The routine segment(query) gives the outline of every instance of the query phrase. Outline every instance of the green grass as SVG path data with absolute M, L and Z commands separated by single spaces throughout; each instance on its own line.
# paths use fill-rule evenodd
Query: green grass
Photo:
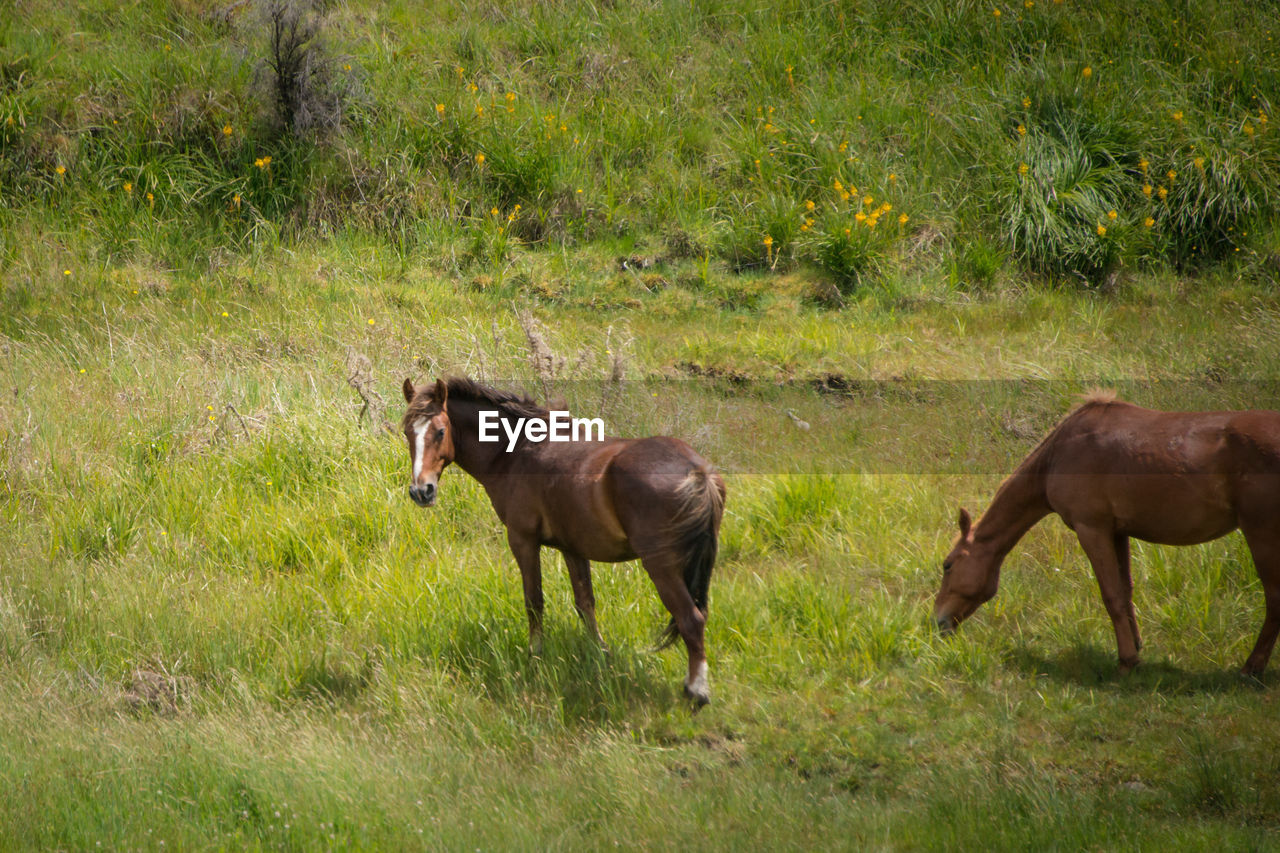
M 1147 663 L 1127 680 L 1115 676 L 1113 638 L 1087 566 L 1069 533 L 1051 520 L 1035 530 L 1009 560 L 1001 593 L 949 642 L 935 636 L 926 618 L 959 503 L 980 510 L 1003 475 L 1094 379 L 1123 376 L 1125 396 L 1159 405 L 1277 405 L 1268 384 L 1229 378 L 1276 376 L 1279 305 L 1272 290 L 1223 276 L 1187 289 L 1153 278 L 1106 299 L 1064 290 L 915 303 L 865 297 L 834 313 L 771 291 L 754 312 L 672 303 L 673 286 L 603 315 L 569 305 L 540 309 L 536 328 L 562 367 L 550 378 L 532 373 L 520 320 L 489 297 L 415 267 L 397 284 L 371 275 L 395 250 L 339 242 L 232 264 L 196 279 L 137 264 L 33 279 L 32 303 L 2 327 L 7 394 L 0 424 L 4 570 L 0 592 L 0 659 L 5 673 L 1 818 L 16 846 L 385 846 L 460 846 L 658 846 L 674 832 L 708 844 L 962 846 L 1269 844 L 1273 831 L 1272 695 L 1235 677 L 1261 619 L 1261 593 L 1238 535 L 1198 549 L 1138 548 L 1135 565 Z M 547 551 L 548 645 L 542 660 L 529 660 L 517 572 L 483 491 L 458 470 L 445 473 L 440 506 L 423 512 L 406 499 L 402 442 L 357 420 L 361 400 L 346 383 L 348 350 L 365 353 L 391 420 L 400 378 L 457 370 L 518 379 L 605 414 L 612 430 L 684 434 L 726 471 L 730 494 L 711 602 L 712 707 L 692 717 L 679 697 L 682 655 L 648 651 L 665 619 L 650 583 L 637 565 L 597 567 L 596 590 L 611 656 L 599 655 L 577 622 L 559 558 Z M 610 391 L 607 348 L 617 347 L 630 380 Z M 31 268 L 56 268 L 47 246 L 24 250 Z M 159 697 L 135 683 L 139 669 L 163 678 Z M 705 378 L 662 381 L 694 364 Z
M 1278 407 L 1280 299 L 1276 278 L 1275 38 L 1246 4 L 817 4 L 693 3 L 444 5 L 427 21 L 411 3 L 335 5 L 326 24 L 330 55 L 356 89 L 342 134 L 295 140 L 263 117 L 252 79 L 263 41 L 248 9 L 226 21 L 186 2 L 17 6 L 0 24 L 0 791 L 0 849 L 457 848 L 891 848 L 1255 848 L 1277 843 L 1275 688 L 1236 676 L 1262 621 L 1262 594 L 1239 534 L 1196 548 L 1134 547 L 1143 666 L 1118 678 L 1112 632 L 1084 555 L 1056 519 L 1038 526 L 1008 559 L 1000 593 L 949 641 L 927 619 L 959 505 L 980 512 L 1000 481 L 1086 389 L 1102 383 L 1154 407 Z M 560 557 L 546 550 L 547 647 L 531 660 L 518 572 L 483 489 L 451 468 L 431 512 L 408 501 L 404 439 L 379 427 L 400 417 L 400 382 L 455 372 L 520 385 L 629 435 L 681 435 L 724 471 L 729 490 L 708 626 L 713 705 L 692 715 L 680 696 L 683 652 L 650 650 L 666 616 L 639 564 L 595 567 L 604 655 L 579 626 Z

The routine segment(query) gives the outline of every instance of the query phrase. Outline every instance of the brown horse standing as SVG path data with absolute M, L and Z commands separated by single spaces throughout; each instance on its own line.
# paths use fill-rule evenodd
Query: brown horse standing
M 1121 674 L 1137 665 L 1141 643 L 1133 607 L 1129 537 L 1161 544 L 1190 545 L 1210 541 L 1238 528 L 1243 532 L 1264 590 L 1266 610 L 1258 640 L 1242 671 L 1256 676 L 1264 670 L 1280 630 L 1280 413 L 1265 411 L 1185 413 L 1153 411 L 1115 400 L 1112 394 L 1096 394 L 1067 416 L 1001 485 L 985 515 L 974 525 L 963 508 L 959 515 L 960 535 L 943 563 L 943 580 L 935 601 L 934 619 L 944 632 L 950 631 L 996 593 L 1001 562 L 1020 538 L 1045 515 L 1056 512 L 1076 534 L 1092 566 L 1116 634 Z
M 684 442 L 670 437 L 559 441 L 531 441 L 528 432 L 511 442 L 507 432 L 522 419 L 548 422 L 552 414 L 530 401 L 459 377 L 418 388 L 407 378 L 402 389 L 408 406 L 402 422 L 414 471 L 409 495 L 422 507 L 435 503 L 440 473 L 452 461 L 482 484 L 508 533 L 508 542 L 521 570 L 533 654 L 541 651 L 543 605 L 540 554 L 542 544 L 561 550 L 568 568 L 577 610 L 591 634 L 603 645 L 596 623 L 589 561 L 619 562 L 639 557 L 672 618 L 663 636 L 663 648 L 680 636 L 688 650 L 688 675 L 684 683 L 685 694 L 699 706 L 710 701 L 703 635 L 708 611 L 708 587 L 716 553 L 726 489 L 719 474 Z M 490 438 L 495 420 L 508 423 L 497 429 L 499 441 L 480 441 L 482 426 Z

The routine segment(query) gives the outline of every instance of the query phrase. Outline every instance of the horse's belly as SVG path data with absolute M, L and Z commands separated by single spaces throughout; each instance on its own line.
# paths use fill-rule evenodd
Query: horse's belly
M 540 533 L 543 544 L 579 555 L 589 560 L 603 562 L 617 562 L 636 558 L 627 537 L 612 517 L 601 518 L 599 513 L 584 507 L 580 511 L 564 514 L 559 520 L 545 519 Z
M 1172 545 L 1192 545 L 1216 539 L 1234 530 L 1238 524 L 1237 516 L 1221 477 L 1205 477 L 1197 482 L 1190 482 L 1185 478 L 1160 484 L 1154 483 L 1143 484 L 1145 488 L 1124 491 L 1112 497 L 1116 532 L 1154 543 Z

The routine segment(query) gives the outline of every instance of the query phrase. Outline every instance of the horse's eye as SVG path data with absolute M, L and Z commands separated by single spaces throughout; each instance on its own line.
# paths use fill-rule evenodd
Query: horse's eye
M 952 561 L 948 560 L 943 562 L 943 573 L 944 575 L 948 574 L 951 570 L 952 566 Z
M 436 433 L 435 438 L 436 442 L 442 441 L 445 435 L 445 428 L 439 428 Z

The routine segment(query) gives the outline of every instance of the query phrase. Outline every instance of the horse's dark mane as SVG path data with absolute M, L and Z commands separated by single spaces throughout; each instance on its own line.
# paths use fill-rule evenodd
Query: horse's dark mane
M 516 417 L 546 419 L 550 416 L 549 411 L 527 396 L 500 390 L 465 377 L 451 377 L 446 380 L 449 402 L 460 401 L 492 406 L 503 413 Z
M 492 407 L 513 418 L 528 418 L 547 419 L 551 413 L 528 397 L 494 388 L 465 377 L 451 377 L 445 380 L 449 402 L 473 403 Z M 402 421 L 406 427 L 419 417 L 433 415 L 439 412 L 439 404 L 431 393 L 418 393 L 409 405 Z M 432 386 L 428 386 L 426 390 L 430 391 Z

